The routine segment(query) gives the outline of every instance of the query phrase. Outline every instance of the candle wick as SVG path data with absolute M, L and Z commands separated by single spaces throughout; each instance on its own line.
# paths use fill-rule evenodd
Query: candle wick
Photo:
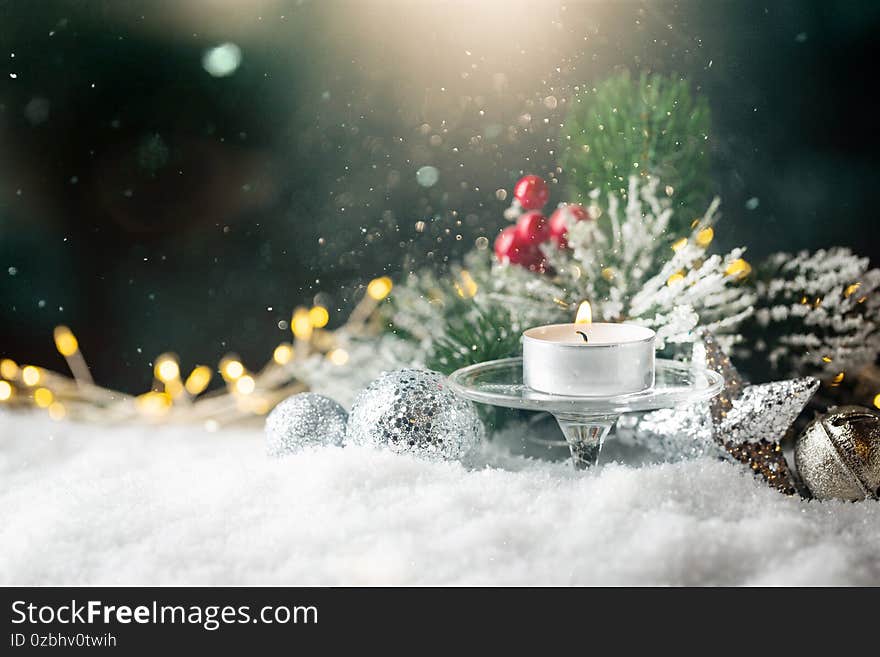
M 582 331 L 575 331 L 582 336 L 585 343 L 588 343 L 588 337 L 586 333 Z

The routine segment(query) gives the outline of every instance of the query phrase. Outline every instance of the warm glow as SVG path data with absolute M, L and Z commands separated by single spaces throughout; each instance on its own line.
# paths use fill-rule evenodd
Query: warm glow
M 688 240 L 686 237 L 683 237 L 671 245 L 672 250 L 677 252 L 687 244 Z
M 19 368 L 16 362 L 11 359 L 6 358 L 1 360 L 0 361 L 0 376 L 8 380 L 15 380 L 19 374 Z
M 306 341 L 310 340 L 313 330 L 313 326 L 309 311 L 301 306 L 294 311 L 291 321 L 291 329 L 296 339 Z
M 235 391 L 240 394 L 247 395 L 251 394 L 255 388 L 255 381 L 253 377 L 249 375 L 243 375 L 235 381 Z
M 458 295 L 462 298 L 471 298 L 475 296 L 478 290 L 478 285 L 467 270 L 462 270 L 459 276 L 459 280 L 454 282 L 454 286 Z
M 47 408 L 54 402 L 54 394 L 47 388 L 40 387 L 36 389 L 33 396 L 35 405 L 41 408 Z
M 22 369 L 21 374 L 23 382 L 28 386 L 34 386 L 38 384 L 41 378 L 41 373 L 38 367 L 28 365 Z
M 164 384 L 164 391 L 168 394 L 175 399 L 182 395 L 184 391 L 184 385 L 178 377 L 169 381 Z
M 211 368 L 201 365 L 193 369 L 193 370 L 187 378 L 184 385 L 186 390 L 190 395 L 195 396 L 199 394 L 205 390 L 210 382 L 212 375 Z
M 880 409 L 880 393 L 879 393 L 873 398 L 873 403 L 876 408 Z M 0 392 L 0 397 L 2 397 L 2 392 Z
M 667 286 L 671 286 L 679 282 L 684 280 L 686 278 L 682 272 L 676 272 L 670 276 L 667 280 Z
M 66 415 L 66 409 L 62 403 L 56 401 L 49 405 L 48 410 L 49 417 L 53 420 L 58 421 L 62 420 Z
M 329 323 L 329 313 L 326 308 L 319 306 L 314 306 L 309 312 L 309 318 L 311 323 L 314 328 L 323 328 Z
M 374 300 L 379 301 L 388 296 L 392 289 L 393 285 L 392 281 L 388 276 L 384 276 L 371 280 L 367 287 L 367 294 Z
M 78 341 L 69 328 L 60 324 L 54 330 L 54 339 L 56 347 L 59 353 L 66 357 L 73 356 L 78 350 Z
M 277 364 L 282 365 L 287 364 L 292 358 L 294 354 L 294 351 L 292 347 L 289 343 L 280 343 L 275 349 L 273 353 L 273 359 Z
M 171 406 L 172 402 L 171 396 L 164 392 L 151 391 L 138 396 L 135 401 L 137 406 L 140 411 L 148 415 L 161 415 L 168 412 Z
M 739 279 L 746 277 L 752 270 L 750 265 L 742 258 L 731 261 L 725 270 L 725 274 Z
M 236 400 L 236 405 L 239 410 L 243 412 L 260 415 L 266 415 L 271 409 L 271 405 L 267 400 L 258 396 L 248 395 L 246 396 L 239 396 Z
M 220 365 L 220 373 L 227 382 L 235 381 L 243 375 L 245 371 L 243 364 L 236 357 L 228 356 L 221 360 Z
M 697 244 L 701 247 L 705 248 L 711 243 L 714 237 L 714 231 L 712 227 L 708 227 L 703 229 L 698 232 L 695 239 Z
M 349 356 L 348 352 L 340 348 L 338 348 L 333 350 L 328 353 L 328 358 L 334 365 L 341 366 L 346 364 L 349 360 Z
M 9 400 L 12 396 L 13 392 L 13 388 L 9 382 L 5 381 L 0 381 L 0 401 L 5 401 Z
M 583 301 L 580 305 L 577 312 L 575 322 L 577 324 L 592 324 L 592 312 L 590 303 L 587 301 Z
M 180 376 L 180 371 L 177 359 L 173 354 L 163 354 L 157 358 L 154 368 L 154 373 L 157 379 L 165 383 L 176 379 Z
M 846 288 L 844 292 L 844 296 L 848 298 L 856 292 L 860 287 L 861 283 L 855 283 L 850 285 Z

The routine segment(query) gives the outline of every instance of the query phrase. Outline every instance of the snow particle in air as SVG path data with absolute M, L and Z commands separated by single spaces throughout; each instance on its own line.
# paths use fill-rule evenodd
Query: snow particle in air
M 439 179 L 439 173 L 438 169 L 430 165 L 426 165 L 418 169 L 416 176 L 417 183 L 421 186 L 426 188 L 431 187 L 437 183 Z
M 214 77 L 225 77 L 231 75 L 237 70 L 240 65 L 242 57 L 241 49 L 235 43 L 227 42 L 205 51 L 202 58 L 202 68 Z

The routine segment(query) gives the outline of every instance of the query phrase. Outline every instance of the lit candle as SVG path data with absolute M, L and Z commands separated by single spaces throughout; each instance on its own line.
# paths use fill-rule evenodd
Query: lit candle
M 571 396 L 613 396 L 643 391 L 654 386 L 655 331 L 641 326 L 616 323 L 592 323 L 589 302 L 583 302 L 575 323 L 542 326 L 529 329 L 523 333 L 523 381 L 528 387 L 541 392 Z

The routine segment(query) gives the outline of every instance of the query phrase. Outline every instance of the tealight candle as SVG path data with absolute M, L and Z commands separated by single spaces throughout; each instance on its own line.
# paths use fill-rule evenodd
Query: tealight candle
M 523 383 L 535 391 L 571 396 L 611 396 L 638 392 L 651 388 L 654 384 L 655 350 L 655 331 L 641 326 L 616 323 L 574 323 L 542 326 L 529 329 L 523 333 Z

